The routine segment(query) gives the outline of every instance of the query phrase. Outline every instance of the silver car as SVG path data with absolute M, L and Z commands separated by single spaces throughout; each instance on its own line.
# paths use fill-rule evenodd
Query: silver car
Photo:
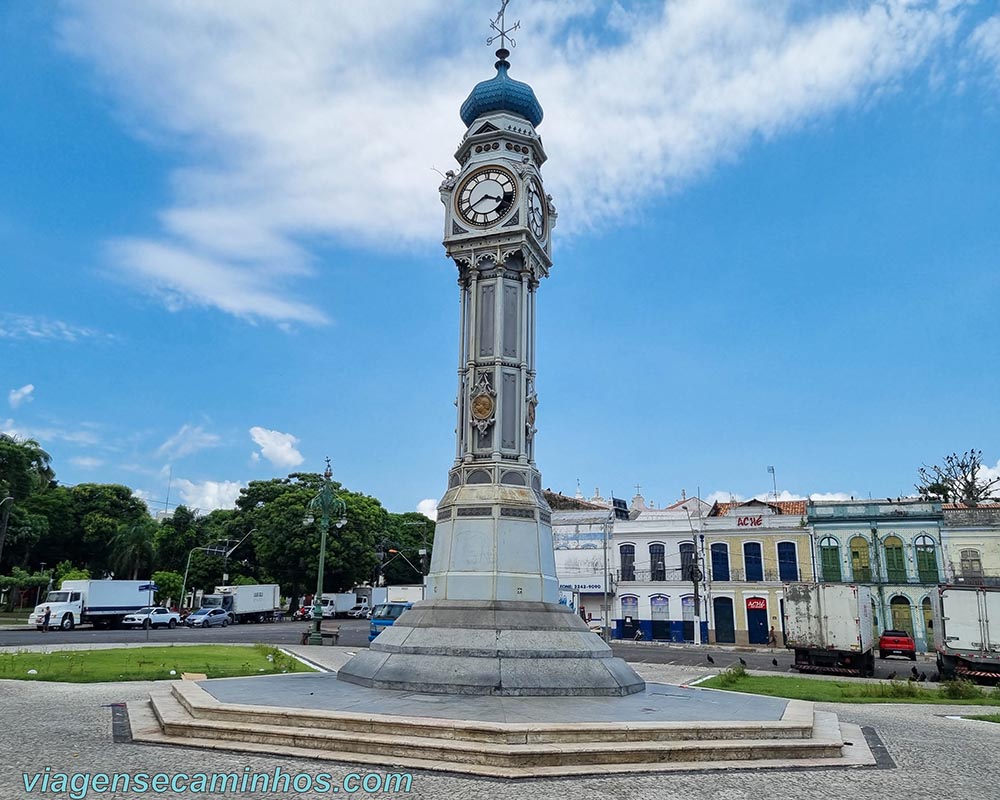
M 189 627 L 212 627 L 216 626 L 225 627 L 229 624 L 229 616 L 227 612 L 221 608 L 216 607 L 214 608 L 201 608 L 189 615 L 185 620 L 185 625 Z

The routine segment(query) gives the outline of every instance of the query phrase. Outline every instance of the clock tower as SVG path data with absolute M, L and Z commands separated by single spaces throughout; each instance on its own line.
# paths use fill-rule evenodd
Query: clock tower
M 466 132 L 456 152 L 458 171 L 449 170 L 439 189 L 445 212 L 444 247 L 457 268 L 460 299 L 456 411 L 456 450 L 445 493 L 438 507 L 433 553 L 423 601 L 406 612 L 337 673 L 341 680 L 380 688 L 458 694 L 535 695 L 626 695 L 643 690 L 644 682 L 572 611 L 559 603 L 549 506 L 543 496 L 541 477 L 534 458 L 537 407 L 535 349 L 537 292 L 552 265 L 551 237 L 557 214 L 540 176 L 546 155 L 537 129 L 544 115 L 531 87 L 510 77 L 509 51 L 503 46 L 496 53 L 496 76 L 476 85 L 460 109 Z M 503 45 L 510 39 L 502 21 L 506 0 L 493 24 Z

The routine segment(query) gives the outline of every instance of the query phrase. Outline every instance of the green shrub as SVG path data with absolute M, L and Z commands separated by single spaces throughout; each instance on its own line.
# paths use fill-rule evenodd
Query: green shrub
M 740 664 L 736 664 L 726 669 L 719 675 L 719 679 L 722 684 L 726 686 L 731 686 L 736 684 L 748 677 L 745 668 Z
M 971 681 L 964 679 L 954 679 L 956 680 L 942 681 L 940 691 L 944 697 L 951 699 L 971 699 L 983 697 L 983 690 Z

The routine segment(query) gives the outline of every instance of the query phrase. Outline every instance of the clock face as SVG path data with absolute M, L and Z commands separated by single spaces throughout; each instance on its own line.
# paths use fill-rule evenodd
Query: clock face
M 545 232 L 545 208 L 540 186 L 536 180 L 531 180 L 528 190 L 527 207 L 528 224 L 533 234 L 540 240 L 544 238 Z
M 503 168 L 493 166 L 482 169 L 472 174 L 462 185 L 457 195 L 457 210 L 462 219 L 470 224 L 481 227 L 493 225 L 501 219 L 513 208 L 517 195 L 516 182 L 513 175 Z

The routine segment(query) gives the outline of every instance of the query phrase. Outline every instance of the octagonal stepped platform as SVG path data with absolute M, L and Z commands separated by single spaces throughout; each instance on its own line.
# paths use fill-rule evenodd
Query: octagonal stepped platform
M 656 694 L 656 685 L 632 707 L 611 707 L 618 720 L 609 719 L 606 711 L 581 709 L 576 698 L 559 698 L 564 711 L 541 708 L 539 713 L 558 722 L 531 722 L 530 715 L 499 711 L 498 716 L 520 720 L 499 722 L 470 718 L 457 719 L 365 712 L 365 698 L 351 710 L 281 707 L 261 701 L 268 678 L 172 683 L 169 689 L 155 691 L 147 702 L 127 704 L 134 741 L 310 758 L 373 766 L 432 770 L 510 778 L 640 771 L 822 766 L 865 766 L 875 762 L 859 727 L 839 724 L 835 714 L 815 712 L 810 702 L 778 701 L 784 707 L 768 718 L 748 719 L 745 704 L 733 710 L 744 719 L 721 720 L 718 704 L 747 697 L 728 693 L 666 686 L 667 693 Z M 261 682 L 258 696 L 236 703 L 218 699 L 211 692 L 233 695 L 236 680 Z M 698 715 L 697 702 L 706 701 L 709 719 L 650 719 L 661 715 L 663 706 L 686 706 L 685 716 Z M 405 698 L 387 698 L 412 707 L 420 696 L 409 695 Z M 520 710 L 535 707 L 536 698 L 518 698 Z M 280 676 L 300 683 L 304 676 Z

